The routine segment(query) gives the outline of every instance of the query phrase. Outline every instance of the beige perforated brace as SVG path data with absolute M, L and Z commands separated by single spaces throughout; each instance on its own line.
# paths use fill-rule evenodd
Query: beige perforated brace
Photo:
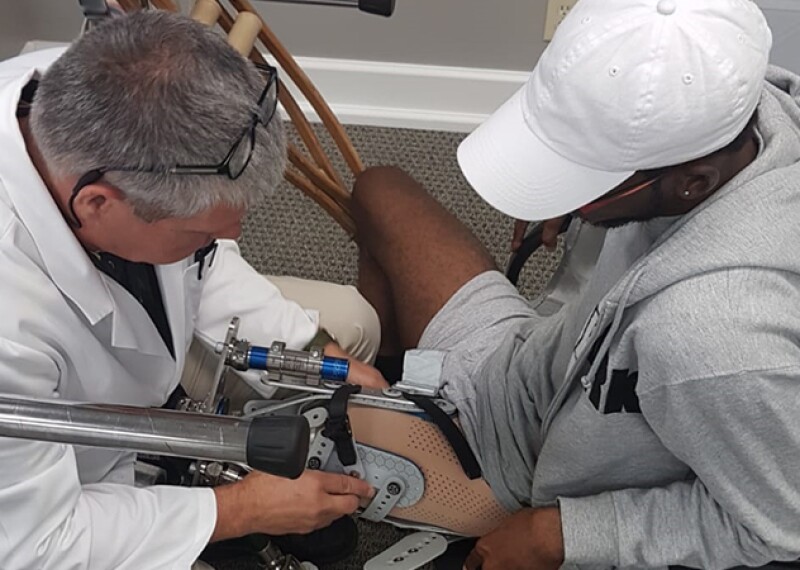
M 354 436 L 359 443 L 382 449 L 409 459 L 419 467 L 425 478 L 425 491 L 420 501 L 409 508 L 395 508 L 388 516 L 410 522 L 438 526 L 464 535 L 481 536 L 492 530 L 510 514 L 496 500 L 490 488 L 483 479 L 471 481 L 465 475 L 450 445 L 435 425 L 410 414 L 350 404 L 349 416 Z
M 420 468 L 425 478 L 425 489 L 422 499 L 412 507 L 394 509 L 389 516 L 411 522 L 439 526 L 464 535 L 481 536 L 491 530 L 510 514 L 497 503 L 489 487 L 483 479 L 471 481 L 466 477 L 450 445 L 435 425 L 409 414 L 350 404 L 348 412 L 356 441 L 407 458 Z M 189 394 L 196 398 L 204 396 L 210 387 L 216 357 L 195 341 L 188 356 L 182 383 Z M 251 390 L 242 382 L 228 382 L 227 394 L 240 405 L 245 400 L 254 396 Z

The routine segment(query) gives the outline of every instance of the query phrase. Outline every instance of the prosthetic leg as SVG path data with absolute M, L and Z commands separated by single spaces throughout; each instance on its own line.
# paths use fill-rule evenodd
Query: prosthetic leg
M 300 415 L 307 420 L 312 433 L 306 468 L 347 474 L 369 481 L 378 491 L 372 501 L 363 505 L 358 516 L 369 520 L 422 531 L 402 541 L 372 561 L 365 568 L 417 568 L 443 553 L 449 541 L 467 536 L 480 536 L 489 532 L 510 514 L 495 499 L 489 487 L 480 475 L 480 468 L 458 427 L 455 405 L 437 397 L 442 355 L 412 352 L 406 363 L 403 380 L 390 389 L 376 390 L 345 384 L 348 367 L 347 360 L 325 357 L 321 349 L 312 348 L 309 352 L 289 351 L 279 342 L 268 349 L 250 345 L 247 341 L 237 338 L 238 322 L 234 319 L 230 325 L 226 339 L 216 347 L 221 363 L 238 370 L 260 369 L 264 371 L 258 385 L 249 385 L 258 392 L 271 396 L 277 389 L 290 396 L 280 399 L 251 400 L 244 405 L 243 416 L 249 419 L 287 414 Z M 219 400 L 217 379 L 209 405 Z M 218 367 L 220 378 L 224 371 Z

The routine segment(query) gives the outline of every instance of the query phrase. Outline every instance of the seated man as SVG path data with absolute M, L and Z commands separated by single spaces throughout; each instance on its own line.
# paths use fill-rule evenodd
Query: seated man
M 218 35 L 190 19 L 159 12 L 142 12 L 98 25 L 68 49 L 30 54 L 0 64 L 0 106 L 4 111 L 0 134 L 0 262 L 3 316 L 0 334 L 0 392 L 21 396 L 140 406 L 162 406 L 177 386 L 193 334 L 213 342 L 222 338 L 232 315 L 241 316 L 243 334 L 264 345 L 280 339 L 300 350 L 319 333 L 319 315 L 290 301 L 240 257 L 235 243 L 246 208 L 277 186 L 283 170 L 283 138 L 276 114 L 276 72 L 261 74 Z M 243 482 L 221 490 L 160 487 L 133 488 L 133 454 L 0 437 L 0 566 L 5 570 L 37 568 L 188 568 L 210 540 L 256 532 L 278 534 L 310 531 L 358 508 L 358 499 L 374 494 L 368 484 L 342 475 L 309 472 L 294 482 L 256 472 Z M 351 371 L 355 378 L 375 371 L 357 363 Z
M 587 223 L 608 228 L 596 268 L 580 298 L 548 318 L 540 317 L 505 279 L 479 241 L 408 176 L 393 167 L 368 170 L 357 180 L 353 200 L 360 244 L 360 289 L 381 315 L 384 354 L 415 347 L 445 350 L 443 395 L 458 407 L 460 424 L 481 465 L 486 485 L 451 490 L 446 521 L 422 499 L 413 513 L 397 511 L 391 515 L 466 530 L 497 526 L 480 540 L 467 562 L 469 570 L 555 568 L 563 563 L 594 566 L 723 568 L 800 559 L 800 415 L 800 256 L 800 78 L 767 65 L 772 36 L 759 9 L 748 0 L 625 1 L 581 0 L 562 24 L 525 87 L 462 144 L 458 157 L 468 180 L 488 202 L 512 217 L 528 220 L 555 218 L 571 212 Z M 378 422 L 357 409 L 351 416 L 356 439 L 380 447 L 403 434 L 375 431 Z M 401 442 L 400 455 L 415 446 Z

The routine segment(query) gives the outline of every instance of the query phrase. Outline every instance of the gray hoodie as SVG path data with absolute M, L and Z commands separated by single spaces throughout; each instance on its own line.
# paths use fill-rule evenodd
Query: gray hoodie
M 800 77 L 772 67 L 759 108 L 758 131 L 762 148 L 756 160 L 700 206 L 681 218 L 633 224 L 607 232 L 600 256 L 584 295 L 549 318 L 515 330 L 484 366 L 477 387 L 478 430 L 468 430 L 494 492 L 508 508 L 560 504 L 567 563 L 590 566 L 655 567 L 677 564 L 700 568 L 719 568 L 800 559 Z

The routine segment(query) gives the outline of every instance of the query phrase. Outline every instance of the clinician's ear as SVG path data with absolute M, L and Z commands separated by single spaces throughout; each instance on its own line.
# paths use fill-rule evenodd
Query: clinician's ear
M 114 208 L 119 207 L 124 201 L 124 197 L 120 191 L 106 184 L 91 184 L 82 188 L 74 200 L 73 207 L 75 215 L 84 227 L 100 222 L 106 219 L 110 219 Z
M 680 173 L 678 184 L 674 185 L 675 191 L 675 197 L 679 200 L 692 203 L 701 201 L 717 190 L 719 184 L 721 179 L 721 172 L 715 165 L 707 163 L 698 163 L 689 165 Z

